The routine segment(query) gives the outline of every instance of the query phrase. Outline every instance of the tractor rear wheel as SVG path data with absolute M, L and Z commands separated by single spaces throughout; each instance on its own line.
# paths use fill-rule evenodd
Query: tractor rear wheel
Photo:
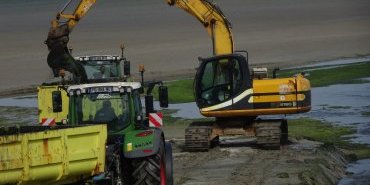
M 173 185 L 173 164 L 172 151 L 172 147 L 171 143 L 167 142 L 165 142 L 165 162 L 166 180 L 166 185 Z
M 161 142 L 159 152 L 156 154 L 151 156 L 133 160 L 132 165 L 134 170 L 133 171 L 132 176 L 134 181 L 134 185 L 166 185 L 166 180 L 165 161 L 165 157 L 164 146 L 163 142 Z

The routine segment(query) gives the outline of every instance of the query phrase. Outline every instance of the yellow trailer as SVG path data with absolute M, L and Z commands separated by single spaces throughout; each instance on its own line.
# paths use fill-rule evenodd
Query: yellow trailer
M 25 184 L 29 185 L 38 184 L 63 184 L 77 182 L 90 177 L 104 172 L 105 164 L 105 145 L 107 138 L 107 130 L 106 125 L 96 125 L 92 126 L 58 126 L 54 127 L 34 126 L 28 126 L 4 128 L 0 128 L 0 184 Z

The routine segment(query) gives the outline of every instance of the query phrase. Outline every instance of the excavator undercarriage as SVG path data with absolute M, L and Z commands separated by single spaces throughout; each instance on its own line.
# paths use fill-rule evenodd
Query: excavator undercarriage
M 243 136 L 249 138 L 255 138 L 254 143 L 255 144 L 262 148 L 273 149 L 279 149 L 281 145 L 287 144 L 288 140 L 288 128 L 286 119 L 266 119 L 240 118 L 233 118 L 231 119 L 218 119 L 215 121 L 208 121 L 192 122 L 189 126 L 185 131 L 185 148 L 190 151 L 206 151 L 215 145 L 219 144 L 219 138 L 223 136 Z

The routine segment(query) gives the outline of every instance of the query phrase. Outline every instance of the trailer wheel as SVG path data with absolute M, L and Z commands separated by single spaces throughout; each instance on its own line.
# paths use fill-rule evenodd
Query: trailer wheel
M 133 162 L 133 171 L 132 175 L 134 182 L 135 185 L 166 185 L 166 181 L 165 160 L 165 155 L 164 146 L 163 142 L 161 142 L 160 149 L 158 153 L 152 156 L 136 159 Z

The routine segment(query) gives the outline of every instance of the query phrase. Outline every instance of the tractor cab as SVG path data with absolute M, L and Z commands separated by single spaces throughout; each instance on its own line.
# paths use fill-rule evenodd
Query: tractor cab
M 122 61 L 126 62 L 126 59 L 118 56 L 104 55 L 96 55 L 94 56 L 87 56 L 75 57 L 75 60 L 79 61 L 82 63 L 86 73 L 87 79 L 90 82 L 95 82 L 102 81 L 100 82 L 109 81 L 115 81 L 119 80 L 123 78 L 122 69 L 121 65 Z
M 146 125 L 144 118 L 143 108 L 141 103 L 140 94 L 141 84 L 137 82 L 111 82 L 109 83 L 101 83 L 77 85 L 70 86 L 67 90 L 70 99 L 69 110 L 68 123 L 73 125 L 84 124 L 107 124 L 108 128 L 108 131 L 115 132 L 122 131 L 128 127 L 135 128 L 138 126 Z M 160 96 L 160 102 L 167 102 L 168 97 Z M 144 105 L 147 107 L 153 107 L 153 105 Z

